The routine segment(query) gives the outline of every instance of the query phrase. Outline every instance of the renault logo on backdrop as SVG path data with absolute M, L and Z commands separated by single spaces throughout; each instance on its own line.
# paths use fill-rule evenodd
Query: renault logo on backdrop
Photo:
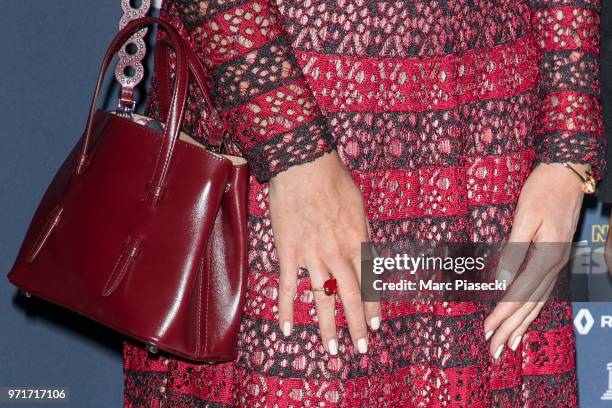
M 574 325 L 576 330 L 579 334 L 584 335 L 588 334 L 592 328 L 594 324 L 594 320 L 592 315 L 588 309 L 584 308 L 579 310 L 574 319 Z
M 573 321 L 575 329 L 581 335 L 587 335 L 591 330 L 595 324 L 595 319 L 588 308 L 581 308 L 576 314 Z M 599 328 L 604 329 L 612 329 L 612 315 L 601 314 L 597 318 L 597 323 Z

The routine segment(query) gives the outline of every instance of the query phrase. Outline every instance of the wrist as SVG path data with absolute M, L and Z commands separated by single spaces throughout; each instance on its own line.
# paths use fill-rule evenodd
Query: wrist
M 561 188 L 565 191 L 575 193 L 580 196 L 584 195 L 583 184 L 577 176 L 573 174 L 560 162 L 556 162 L 548 163 L 542 162 L 532 171 L 531 176 L 535 177 L 539 180 L 542 180 L 540 188 L 544 189 L 553 188 Z M 541 178 L 543 175 L 544 179 Z
M 321 181 L 329 178 L 328 175 L 333 175 L 339 166 L 343 165 L 335 149 L 330 151 L 314 159 L 314 160 L 292 166 L 284 171 L 279 173 L 271 178 L 269 182 L 270 187 L 277 185 L 306 183 L 312 180 L 317 180 Z

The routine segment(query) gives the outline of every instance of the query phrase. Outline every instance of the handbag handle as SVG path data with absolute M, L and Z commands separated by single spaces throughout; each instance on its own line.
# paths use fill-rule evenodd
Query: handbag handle
M 77 175 L 84 173 L 89 161 L 89 152 L 93 129 L 93 118 L 97 109 L 97 103 L 105 74 L 114 55 L 128 38 L 135 32 L 148 25 L 157 24 L 168 34 L 176 53 L 176 85 L 173 92 L 164 134 L 162 145 L 151 180 L 146 187 L 146 198 L 155 205 L 163 194 L 164 184 L 176 141 L 177 141 L 184 112 L 186 97 L 188 76 L 185 46 L 183 40 L 173 26 L 155 17 L 144 17 L 131 22 L 115 36 L 105 55 L 99 74 L 95 91 L 92 101 L 86 126 L 85 135 L 77 161 L 75 171 Z
M 208 145 L 218 149 L 223 141 L 225 130 L 212 100 L 206 78 L 207 71 L 202 62 L 187 43 L 185 49 L 190 72 L 193 76 L 202 92 L 205 103 L 210 111 L 208 119 L 211 133 L 208 137 Z M 158 39 L 156 44 L 155 67 L 161 113 L 163 117 L 167 116 L 169 109 L 167 103 L 172 86 L 168 60 L 169 52 L 171 48 L 171 44 L 166 37 Z

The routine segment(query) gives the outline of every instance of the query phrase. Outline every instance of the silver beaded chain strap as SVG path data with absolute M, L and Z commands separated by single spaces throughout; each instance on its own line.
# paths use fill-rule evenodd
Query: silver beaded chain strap
M 133 113 L 135 107 L 134 92 L 135 87 L 141 82 L 144 77 L 144 69 L 142 61 L 146 53 L 146 45 L 144 40 L 149 28 L 143 28 L 134 34 L 121 48 L 118 54 L 119 60 L 115 68 L 115 77 L 121 85 L 121 92 L 117 112 L 126 115 Z M 147 16 L 150 8 L 151 0 L 140 0 L 140 5 L 137 7 L 132 6 L 133 0 L 121 0 L 121 7 L 124 13 L 119 22 L 119 30 L 123 29 L 130 21 Z M 131 72 L 125 72 L 131 67 Z

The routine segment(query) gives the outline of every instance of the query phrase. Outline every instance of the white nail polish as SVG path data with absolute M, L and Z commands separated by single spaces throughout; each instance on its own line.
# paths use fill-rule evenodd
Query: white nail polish
M 378 330 L 380 326 L 380 317 L 376 316 L 370 320 L 370 326 L 372 330 Z
M 291 323 L 287 321 L 286 320 L 283 324 L 283 333 L 285 337 L 286 337 L 290 336 L 291 332 Z
M 517 336 L 519 337 L 515 338 L 511 346 L 511 349 L 515 352 L 518 347 L 522 338 L 522 336 Z
M 336 355 L 338 352 L 338 347 L 337 342 L 335 339 L 331 339 L 330 341 L 329 339 L 328 345 L 329 353 L 332 355 Z
M 367 352 L 367 342 L 365 338 L 362 338 L 358 340 L 357 345 L 358 351 L 362 354 L 368 353 Z
M 485 340 L 488 341 L 490 339 L 494 332 L 495 331 L 491 330 L 487 332 L 485 336 Z
M 499 359 L 500 356 L 503 350 L 504 346 L 503 344 L 499 346 L 494 356 L 495 360 Z

